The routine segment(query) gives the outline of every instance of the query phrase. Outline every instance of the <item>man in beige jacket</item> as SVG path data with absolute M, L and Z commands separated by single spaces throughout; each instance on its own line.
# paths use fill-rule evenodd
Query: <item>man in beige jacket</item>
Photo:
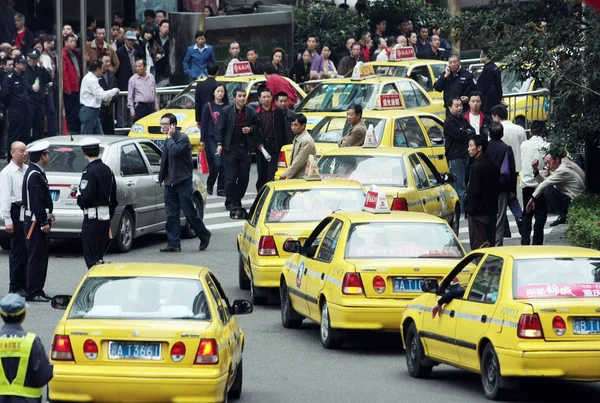
M 341 147 L 361 146 L 364 144 L 367 128 L 365 124 L 362 120 L 362 106 L 358 104 L 350 106 L 347 110 L 347 117 L 351 127 L 350 131 L 337 143 Z
M 87 42 L 86 51 L 84 58 L 88 66 L 88 68 L 92 61 L 99 60 L 99 54 L 106 53 L 110 56 L 112 67 L 111 72 L 116 73 L 119 67 L 120 63 L 117 55 L 115 49 L 105 41 L 106 33 L 105 28 L 96 25 L 95 32 L 95 40 Z
M 304 173 L 305 167 L 310 155 L 316 156 L 316 149 L 314 141 L 312 137 L 306 130 L 307 118 L 302 114 L 298 114 L 291 123 L 292 130 L 295 135 L 293 142 L 293 148 L 291 156 L 291 162 L 288 168 L 280 177 L 281 180 L 302 178 Z

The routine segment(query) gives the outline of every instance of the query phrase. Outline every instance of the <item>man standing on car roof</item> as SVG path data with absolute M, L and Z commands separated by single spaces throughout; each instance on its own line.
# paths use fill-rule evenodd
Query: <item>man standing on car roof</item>
M 88 164 L 82 174 L 77 195 L 77 203 L 83 211 L 84 217 L 82 225 L 81 237 L 85 262 L 88 269 L 99 263 L 103 263 L 103 257 L 109 244 L 111 236 L 110 231 L 110 225 L 118 203 L 116 193 L 116 184 L 113 172 L 100 158 L 100 140 L 92 137 L 86 137 L 79 142 Z

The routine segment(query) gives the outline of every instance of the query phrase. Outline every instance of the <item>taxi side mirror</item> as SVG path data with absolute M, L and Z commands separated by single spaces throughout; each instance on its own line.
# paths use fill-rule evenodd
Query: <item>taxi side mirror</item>
M 292 253 L 299 253 L 301 249 L 301 245 L 300 241 L 291 239 L 287 239 L 284 243 L 283 245 L 283 249 L 285 252 Z
M 240 315 L 249 314 L 253 312 L 253 306 L 251 302 L 247 300 L 234 300 L 233 304 L 230 308 L 230 313 L 234 315 Z
M 432 143 L 436 144 L 437 145 L 444 144 L 444 139 L 440 137 L 435 137 L 431 138 Z
M 246 209 L 244 208 L 233 208 L 230 212 L 230 218 L 233 219 L 241 219 L 245 220 L 248 219 L 249 215 Z
M 56 295 L 51 299 L 50 304 L 52 308 L 61 310 L 65 310 L 68 306 L 72 298 L 72 296 L 68 295 Z
M 451 184 L 455 183 L 457 179 L 454 173 L 449 172 L 442 174 L 442 176 L 443 182 L 447 184 Z
M 437 293 L 439 289 L 439 285 L 437 280 L 435 279 L 426 279 L 423 284 L 421 290 L 425 293 Z

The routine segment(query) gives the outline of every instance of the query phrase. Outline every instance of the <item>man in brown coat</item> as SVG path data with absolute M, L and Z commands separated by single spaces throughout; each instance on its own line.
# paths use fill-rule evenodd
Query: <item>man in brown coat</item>
M 118 70 L 120 63 L 115 51 L 112 46 L 108 44 L 105 40 L 106 34 L 106 29 L 100 26 L 96 26 L 94 36 L 95 34 L 95 40 L 88 42 L 86 48 L 85 61 L 87 62 L 88 68 L 92 61 L 100 60 L 99 59 L 100 54 L 105 53 L 109 55 L 111 60 L 112 68 L 111 72 L 116 73 L 117 69 Z
M 290 166 L 288 168 L 280 177 L 281 180 L 288 179 L 298 179 L 303 177 L 305 167 L 310 155 L 316 156 L 316 147 L 313 138 L 306 130 L 307 118 L 302 114 L 297 114 L 291 123 L 291 128 L 295 135 L 293 142 L 293 147 Z
M 362 120 L 362 108 L 360 104 L 355 104 L 350 106 L 347 110 L 347 117 L 351 127 L 350 131 L 337 143 L 340 147 L 363 146 L 365 138 L 367 129 L 365 124 Z

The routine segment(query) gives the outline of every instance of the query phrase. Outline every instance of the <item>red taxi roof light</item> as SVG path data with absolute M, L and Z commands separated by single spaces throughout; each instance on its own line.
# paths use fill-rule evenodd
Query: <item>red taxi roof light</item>
M 373 278 L 373 280 L 372 284 L 375 291 L 380 294 L 384 293 L 386 289 L 386 283 L 384 279 L 380 276 L 377 276 Z
M 259 243 L 258 252 L 258 256 L 278 256 L 278 252 L 274 238 L 271 236 L 261 236 Z
M 346 295 L 354 295 L 363 294 L 364 290 L 361 277 L 359 273 L 350 273 L 345 274 L 342 285 L 342 293 Z
M 286 156 L 284 151 L 280 151 L 279 157 L 278 160 L 278 167 L 283 168 L 287 168 Z
M 70 340 L 68 335 L 55 335 L 52 346 L 51 351 L 51 358 L 56 361 L 73 361 L 74 359 L 71 345 Z
M 553 318 L 552 325 L 554 331 L 556 335 L 561 336 L 563 336 L 566 332 L 566 324 L 563 318 L 559 316 L 557 316 Z
M 196 356 L 195 364 L 216 364 L 219 362 L 218 347 L 215 339 L 201 339 Z
M 406 199 L 407 198 L 394 198 L 392 203 L 391 210 L 392 211 L 409 211 L 408 207 L 408 203 Z
M 89 339 L 84 342 L 83 349 L 84 353 L 87 358 L 91 360 L 95 360 L 98 356 L 98 347 L 94 340 Z
M 543 339 L 543 332 L 540 320 L 538 314 L 523 314 L 520 318 L 518 326 L 518 337 L 528 339 Z
M 182 361 L 186 353 L 186 349 L 185 344 L 181 342 L 177 342 L 172 346 L 170 354 L 172 361 L 177 362 L 178 362 Z

